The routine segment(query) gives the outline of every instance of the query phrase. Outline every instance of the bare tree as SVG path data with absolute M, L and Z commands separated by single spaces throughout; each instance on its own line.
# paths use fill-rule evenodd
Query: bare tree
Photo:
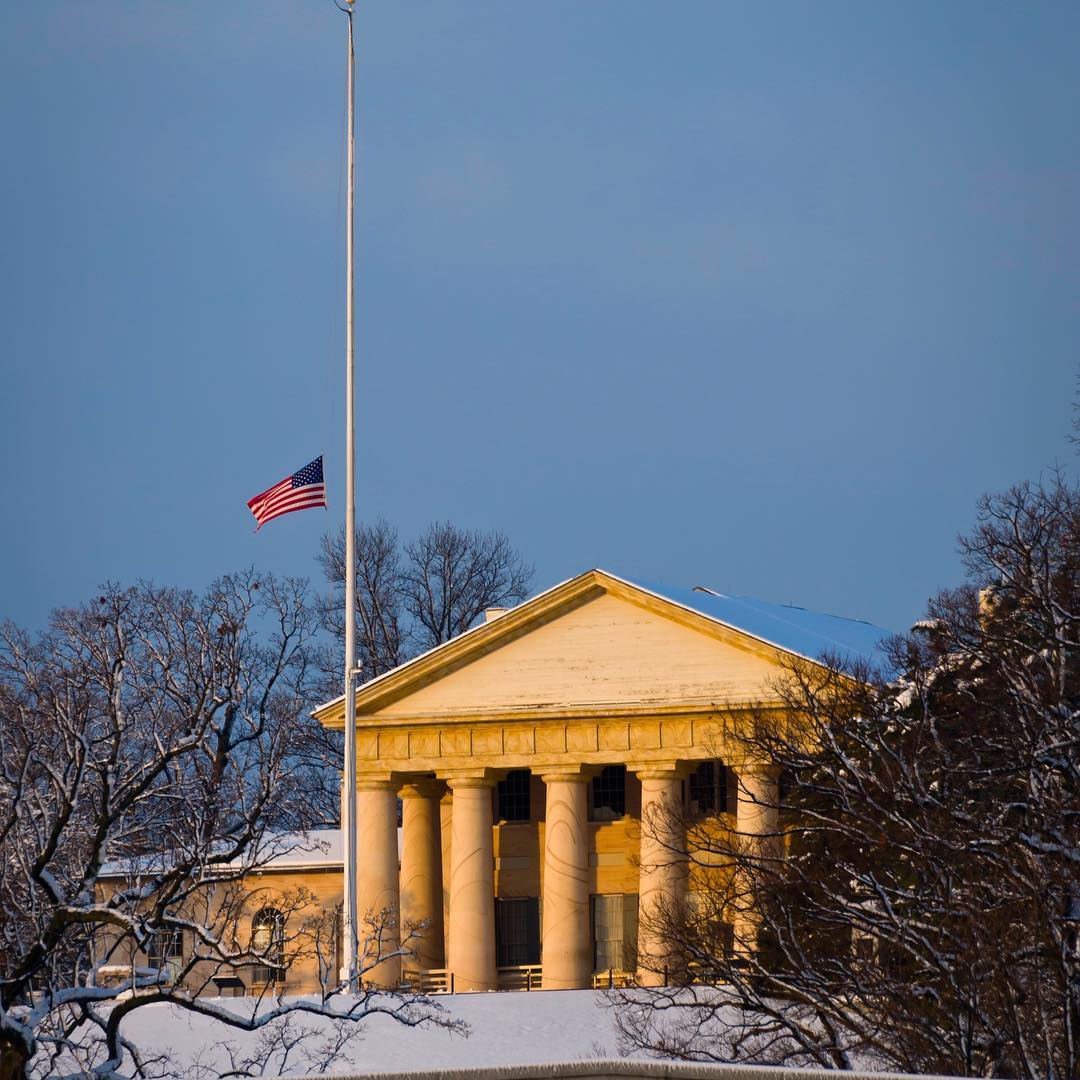
M 749 760 L 768 762 L 783 776 L 779 834 L 765 844 L 710 822 L 687 822 L 697 891 L 688 911 L 660 911 L 657 929 L 670 937 L 682 988 L 624 994 L 619 1017 L 627 1042 L 690 1058 L 803 1062 L 843 1069 L 867 1061 L 909 1072 L 1041 1078 L 1080 1076 L 1080 685 L 1077 648 L 1080 637 L 1080 493 L 1055 476 L 980 501 L 977 529 L 960 543 L 970 581 L 936 597 L 913 634 L 893 642 L 884 674 L 828 663 L 792 663 L 779 687 L 786 709 L 743 716 L 727 733 Z M 755 948 L 732 948 L 732 922 L 754 919 Z
M 462 530 L 447 522 L 435 522 L 415 541 L 401 547 L 397 532 L 383 520 L 357 531 L 357 616 L 360 663 L 366 677 L 374 677 L 470 628 L 488 608 L 520 602 L 527 597 L 533 571 L 503 533 Z M 343 637 L 343 595 L 345 571 L 344 533 L 324 536 L 319 562 L 334 592 L 324 608 L 324 624 L 337 641 Z M 341 668 L 335 653 L 326 657 L 327 689 L 337 692 Z
M 387 522 L 380 520 L 373 525 L 360 527 L 356 535 L 358 662 L 366 677 L 374 677 L 400 664 L 409 654 L 408 628 L 403 610 L 402 575 L 398 534 Z M 322 610 L 324 625 L 339 642 L 344 636 L 345 533 L 341 531 L 335 535 L 325 534 L 318 560 L 332 591 Z M 335 693 L 340 692 L 342 669 L 335 654 L 328 665 L 329 679 Z
M 158 1056 L 144 1053 L 127 1034 L 129 1016 L 151 1002 L 167 1002 L 237 1029 L 265 1029 L 300 1011 L 349 1021 L 380 1011 L 414 1025 L 436 1014 L 416 1000 L 373 992 L 341 998 L 333 964 L 326 964 L 322 995 L 239 1011 L 198 995 L 212 975 L 270 964 L 285 967 L 328 942 L 327 917 L 300 894 L 283 901 L 293 919 L 293 937 L 266 944 L 253 939 L 243 921 L 250 903 L 244 880 L 283 851 L 278 825 L 291 823 L 287 808 L 303 801 L 310 778 L 297 764 L 298 727 L 311 671 L 309 649 L 315 626 L 302 583 L 248 573 L 224 578 L 202 595 L 147 585 L 109 588 L 92 604 L 56 613 L 49 631 L 36 640 L 6 624 L 0 636 L 0 1079 L 30 1075 L 164 1075 L 170 1066 Z M 156 936 L 183 933 L 193 946 L 179 977 L 129 961 L 130 977 L 115 986 L 105 976 L 118 960 L 148 954 Z
M 533 572 L 503 533 L 460 530 L 448 522 L 435 522 L 414 542 L 406 546 L 407 562 L 402 575 L 403 605 L 415 621 L 414 636 L 420 649 L 432 648 L 465 631 L 479 619 L 487 608 L 519 602 L 527 596 Z

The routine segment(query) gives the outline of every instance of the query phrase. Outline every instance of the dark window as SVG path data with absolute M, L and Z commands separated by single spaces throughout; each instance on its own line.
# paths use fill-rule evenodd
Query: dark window
M 778 775 L 777 797 L 780 804 L 784 804 L 790 802 L 793 794 L 797 787 L 797 779 L 794 770 L 788 769 L 782 769 Z
M 251 944 L 252 951 L 262 956 L 264 962 L 255 966 L 253 977 L 255 983 L 274 983 L 284 980 L 284 920 L 280 912 L 270 907 L 264 907 L 253 917 Z
M 593 948 L 593 971 L 632 971 L 636 966 L 636 952 L 638 901 L 638 894 L 615 894 L 611 895 L 592 895 L 591 900 L 591 913 Z
M 875 939 L 869 935 L 860 934 L 853 939 L 853 952 L 857 960 L 869 964 L 875 962 L 877 951 Z
M 689 792 L 688 811 L 693 816 L 705 816 L 728 812 L 728 769 L 719 761 L 707 761 L 701 763 L 689 778 Z
M 595 821 L 607 821 L 616 820 L 625 816 L 626 796 L 626 769 L 624 765 L 606 766 L 592 782 L 592 796 L 591 819 Z
M 540 963 L 540 917 L 539 898 L 529 898 L 495 899 L 495 918 L 496 964 L 500 967 L 513 967 L 525 965 L 535 965 Z
M 508 773 L 506 778 L 498 782 L 498 817 L 501 822 L 530 821 L 530 796 L 531 774 L 528 770 L 515 770 Z
M 147 944 L 147 954 L 150 967 L 159 971 L 164 971 L 169 981 L 175 981 L 183 965 L 183 932 L 179 930 L 161 930 L 152 933 Z
M 735 928 L 733 923 L 724 921 L 720 923 L 718 930 L 721 942 L 722 956 L 729 958 L 735 956 Z

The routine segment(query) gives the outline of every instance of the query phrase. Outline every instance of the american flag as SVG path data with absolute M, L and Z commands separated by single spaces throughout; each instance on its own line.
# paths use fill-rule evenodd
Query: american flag
M 278 516 L 294 511 L 327 506 L 323 470 L 323 458 L 321 456 L 264 492 L 249 500 L 247 504 L 258 523 L 258 528 Z

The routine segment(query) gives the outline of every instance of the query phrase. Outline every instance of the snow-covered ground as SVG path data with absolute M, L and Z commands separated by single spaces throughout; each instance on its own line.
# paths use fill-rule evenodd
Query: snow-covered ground
M 438 998 L 451 1019 L 464 1021 L 470 1029 L 468 1037 L 433 1026 L 409 1028 L 386 1016 L 372 1016 L 360 1022 L 361 1035 L 351 1043 L 329 1073 L 416 1071 L 445 1067 L 532 1064 L 618 1057 L 613 1013 L 603 1005 L 603 995 L 590 990 L 451 995 Z M 223 1062 L 229 1054 L 220 1044 L 229 1042 L 241 1056 L 254 1046 L 258 1035 L 231 1029 L 215 1021 L 163 1004 L 153 1004 L 134 1011 L 124 1024 L 124 1034 L 143 1051 L 168 1051 L 180 1075 L 195 1074 L 197 1062 Z M 298 1024 L 331 1032 L 331 1026 L 317 1017 L 297 1016 Z M 252 1010 L 250 1001 L 227 999 L 214 1002 L 238 1012 Z M 297 1056 L 288 1071 L 304 1073 Z

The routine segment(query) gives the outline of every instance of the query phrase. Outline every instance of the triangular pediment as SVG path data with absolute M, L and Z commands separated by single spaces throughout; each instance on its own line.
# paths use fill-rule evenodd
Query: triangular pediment
M 769 684 L 778 675 L 781 653 L 776 647 L 598 570 L 587 572 L 359 688 L 356 715 L 390 719 L 417 716 L 467 717 L 603 710 L 670 709 L 724 703 L 761 701 L 773 697 Z M 324 723 L 336 726 L 344 718 L 340 698 L 315 713 Z

